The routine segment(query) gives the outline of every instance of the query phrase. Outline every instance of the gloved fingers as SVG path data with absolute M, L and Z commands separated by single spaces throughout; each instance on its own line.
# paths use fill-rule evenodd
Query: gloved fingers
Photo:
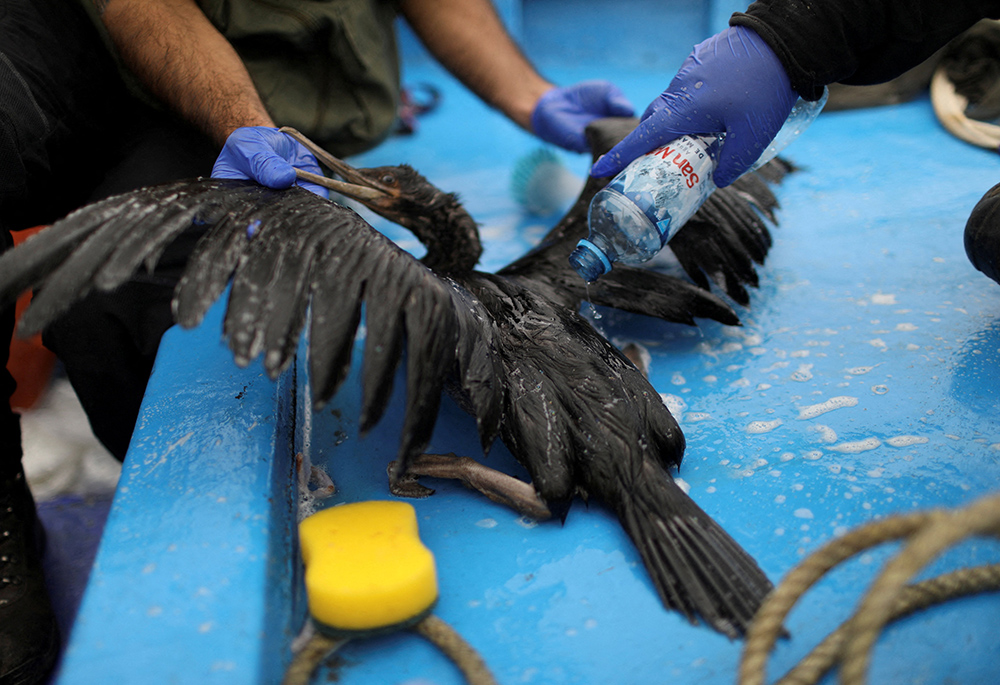
M 250 178 L 268 187 L 279 189 L 290 187 L 296 180 L 294 168 L 289 161 L 279 156 L 269 149 L 263 149 L 252 152 L 247 159 L 247 167 Z
M 700 106 L 698 98 L 701 85 L 696 88 L 688 87 L 682 79 L 683 70 L 672 81 L 670 86 L 647 106 L 638 125 L 634 130 L 594 164 L 590 174 L 595 177 L 605 177 L 617 174 L 634 159 L 685 134 L 710 134 L 725 130 L 724 122 L 709 112 L 699 111 Z
M 599 96 L 595 113 L 602 117 L 629 117 L 634 115 L 634 106 L 625 94 L 614 83 L 599 81 L 590 83 L 594 91 Z
M 780 61 L 770 48 L 754 31 L 741 27 L 731 27 L 696 45 L 665 91 L 646 108 L 639 126 L 592 167 L 591 176 L 600 177 L 614 176 L 635 158 L 682 135 L 726 133 L 714 181 L 721 187 L 730 183 L 752 166 L 779 130 L 798 96 L 792 89 L 787 75 Z
M 292 167 L 323 176 L 323 172 L 315 156 L 301 144 L 286 134 L 278 132 L 280 135 L 292 143 L 293 154 L 290 161 Z M 329 199 L 329 189 L 310 182 L 300 179 L 296 181 L 298 185 L 326 199 Z
M 263 127 L 243 127 L 235 130 L 230 134 L 214 165 L 212 175 L 217 178 L 232 178 L 253 180 L 266 186 L 278 189 L 287 188 L 295 181 L 294 169 L 282 153 L 287 156 L 292 150 L 276 130 Z
M 325 199 L 329 199 L 329 190 L 322 186 L 306 181 L 299 179 L 297 185 Z
M 747 171 L 758 160 L 774 139 L 786 120 L 794 105 L 794 101 L 775 99 L 770 107 L 760 109 L 741 117 L 731 118 L 719 155 L 718 165 L 713 175 L 713 180 L 717 187 L 726 187 Z
M 270 127 L 243 127 L 233 131 L 228 138 L 213 168 L 212 174 L 213 178 L 228 178 L 252 180 L 270 188 L 281 189 L 287 188 L 296 182 L 295 167 L 320 174 L 320 168 L 314 156 L 292 138 Z M 323 197 L 328 197 L 328 190 L 312 184 L 300 183 L 303 187 Z
M 542 140 L 576 152 L 585 152 L 589 149 L 584 132 L 587 125 L 595 119 L 610 116 L 632 116 L 634 109 L 630 101 L 618 87 L 608 81 L 585 81 L 572 86 L 552 88 L 541 97 L 532 112 L 531 125 L 533 132 Z
M 663 108 L 651 116 L 645 119 L 631 132 L 603 156 L 599 158 L 591 168 L 590 175 L 598 178 L 615 176 L 633 160 L 691 131 L 686 128 L 680 128 L 671 124 L 678 119 Z
M 737 139 L 732 138 L 728 133 L 719 152 L 719 159 L 717 167 L 713 174 L 713 180 L 717 188 L 726 187 L 747 171 L 758 159 L 766 147 L 766 142 L 763 146 L 754 144 L 750 145 L 741 145 Z

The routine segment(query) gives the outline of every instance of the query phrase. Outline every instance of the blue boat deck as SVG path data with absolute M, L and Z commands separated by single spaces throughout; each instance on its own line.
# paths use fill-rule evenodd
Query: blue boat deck
M 799 168 L 777 191 L 782 206 L 774 246 L 740 328 L 704 322 L 695 329 L 588 306 L 594 324 L 612 340 L 639 343 L 651 353 L 650 379 L 680 422 L 689 443 L 680 474 L 695 500 L 734 536 L 777 583 L 803 556 L 850 528 L 893 513 L 963 505 L 998 489 L 1000 475 L 1000 286 L 976 272 L 965 257 L 961 233 L 973 205 L 1000 177 L 997 154 L 956 141 L 938 125 L 926 97 L 906 105 L 824 115 L 785 153 Z M 359 436 L 356 376 L 321 412 L 310 411 L 305 357 L 275 383 L 255 364 L 238 370 L 222 342 L 219 306 L 199 329 L 170 331 L 164 341 L 57 683 L 278 683 L 306 614 L 294 531 L 297 509 L 296 455 L 302 453 L 333 476 L 338 492 L 320 505 L 390 497 L 384 467 L 394 458 L 400 429 L 401 381 L 386 418 L 366 437 Z M 598 503 L 575 502 L 564 524 L 529 521 L 459 485 L 435 481 L 436 495 L 415 502 L 423 540 L 437 558 L 441 595 L 436 611 L 478 649 L 501 683 L 594 683 L 702 685 L 734 682 L 741 645 L 662 609 L 635 550 L 610 512 Z M 362 166 L 410 162 L 443 189 L 457 191 L 481 225 L 486 250 L 481 267 L 496 270 L 532 245 L 557 218 L 526 216 L 509 191 L 511 170 L 540 144 L 474 99 L 446 74 L 417 55 L 406 64 L 404 81 L 434 83 L 444 95 L 440 109 L 420 121 L 419 131 L 352 160 Z M 563 17 L 566 3 L 534 2 L 501 5 L 543 71 L 559 84 L 604 77 L 618 82 L 640 110 L 666 85 L 690 46 L 717 25 L 720 5 L 677 3 L 683 30 L 669 59 L 644 35 L 627 42 L 631 69 L 612 60 L 590 59 L 586 41 L 599 34 Z M 889 628 L 877 647 L 871 681 L 891 683 L 993 683 L 1000 679 L 1000 597 L 985 595 L 925 611 Z M 402 634 L 348 644 L 315 683 L 462 683 L 453 665 L 414 634 Z M 823 581 L 787 621 L 791 637 L 776 650 L 772 675 L 783 673 L 851 612 L 892 548 L 864 555 Z M 481 457 L 473 421 L 445 401 L 430 450 Z M 996 542 L 966 542 L 933 566 L 934 572 L 998 559 Z M 486 463 L 523 477 L 523 472 L 498 442 Z M 559 153 L 568 168 L 582 178 L 589 163 L 582 156 Z M 406 247 L 420 250 L 411 236 L 372 219 Z M 594 16 L 607 4 L 591 2 L 577 16 Z M 557 45 L 566 45 L 570 60 L 558 62 Z

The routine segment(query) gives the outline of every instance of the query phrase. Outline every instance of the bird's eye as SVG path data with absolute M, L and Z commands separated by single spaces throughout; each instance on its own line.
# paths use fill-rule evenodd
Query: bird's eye
M 394 185 L 396 181 L 395 175 L 389 174 L 385 174 L 380 179 L 382 184 L 389 185 Z

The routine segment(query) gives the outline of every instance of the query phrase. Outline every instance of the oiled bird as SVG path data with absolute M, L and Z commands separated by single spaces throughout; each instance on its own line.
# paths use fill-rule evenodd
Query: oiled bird
M 734 309 L 708 289 L 710 279 L 742 302 L 771 243 L 767 225 L 776 203 L 766 181 L 778 179 L 786 169 L 777 163 L 718 192 L 670 244 L 694 282 L 650 270 L 620 266 L 588 287 L 568 266 L 567 255 L 586 232 L 586 205 L 605 180 L 590 179 L 574 207 L 532 251 L 494 274 L 474 270 L 482 249 L 476 224 L 453 194 L 441 192 L 408 166 L 357 170 L 317 150 L 319 157 L 344 181 L 320 180 L 412 231 L 428 250 L 419 261 L 380 234 L 352 210 L 296 187 L 278 192 L 248 182 L 196 179 L 141 190 L 84 207 L 0 258 L 0 299 L 8 301 L 27 288 L 41 286 L 20 325 L 23 334 L 38 330 L 92 288 L 113 289 L 144 264 L 151 269 L 167 243 L 193 223 L 206 228 L 174 293 L 174 314 L 180 325 L 195 326 L 231 281 L 223 328 L 237 363 L 245 365 L 262 354 L 265 369 L 275 377 L 291 362 L 304 326 L 309 325 L 309 374 L 317 406 L 333 396 L 349 371 L 355 335 L 364 311 L 365 325 L 360 429 L 366 431 L 380 421 L 398 365 L 405 359 L 407 393 L 398 458 L 390 477 L 394 486 L 405 487 L 406 476 L 460 472 L 466 462 L 425 455 L 444 390 L 474 416 L 484 452 L 499 437 L 532 477 L 530 484 L 492 475 L 468 479 L 489 494 L 535 516 L 564 513 L 574 496 L 594 497 L 612 508 L 637 547 L 663 604 L 732 637 L 742 634 L 771 583 L 751 557 L 680 489 L 668 471 L 680 464 L 685 440 L 674 418 L 643 374 L 578 313 L 582 300 L 691 325 L 700 317 L 737 324 Z M 633 120 L 604 120 L 589 130 L 595 153 L 603 153 L 637 123 Z

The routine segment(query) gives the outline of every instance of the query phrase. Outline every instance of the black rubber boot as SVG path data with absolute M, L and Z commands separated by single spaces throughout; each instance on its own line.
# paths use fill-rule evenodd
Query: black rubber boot
M 57 661 L 60 645 L 58 628 L 45 585 L 41 562 L 44 534 L 37 516 L 33 499 L 18 462 L 14 473 L 0 473 L 0 685 L 33 685 L 43 682 Z
M 1000 283 L 1000 184 L 997 184 L 987 192 L 974 208 L 967 222 L 964 235 L 964 240 L 966 252 L 973 266 L 993 280 Z

